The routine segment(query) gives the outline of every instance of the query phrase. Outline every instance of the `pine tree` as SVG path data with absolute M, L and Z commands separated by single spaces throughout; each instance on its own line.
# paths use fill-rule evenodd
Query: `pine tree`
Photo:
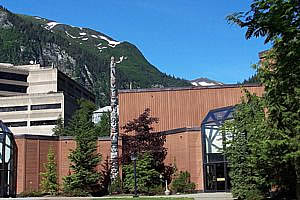
M 64 121 L 62 117 L 60 116 L 62 115 L 60 115 L 57 120 L 55 127 L 52 129 L 54 137 L 55 136 L 62 136 L 66 133 L 63 132 L 65 132 L 64 125 Z
M 81 108 L 76 113 L 71 122 L 71 127 L 68 128 L 69 131 L 73 133 L 76 143 L 76 148 L 72 150 L 68 157 L 71 162 L 70 168 L 72 173 L 64 178 L 64 190 L 68 195 L 83 196 L 91 195 L 101 190 L 100 185 L 101 177 L 100 173 L 96 171 L 96 167 L 101 160 L 100 154 L 96 153 L 97 149 L 97 137 L 94 124 L 91 120 L 91 117 L 86 117 L 90 114 L 84 111 L 89 111 L 92 106 L 90 102 L 85 101 L 81 101 Z
M 44 165 L 45 171 L 46 172 L 41 173 L 42 178 L 41 183 L 42 190 L 44 193 L 48 193 L 51 195 L 57 195 L 58 193 L 59 186 L 57 180 L 56 164 L 55 159 L 55 155 L 53 150 L 50 146 L 48 153 L 48 160 L 46 164 Z
M 110 120 L 110 114 L 108 111 L 107 113 L 103 113 L 101 116 L 100 123 L 99 121 L 96 125 L 97 132 L 99 137 L 109 136 L 110 134 L 111 125 Z

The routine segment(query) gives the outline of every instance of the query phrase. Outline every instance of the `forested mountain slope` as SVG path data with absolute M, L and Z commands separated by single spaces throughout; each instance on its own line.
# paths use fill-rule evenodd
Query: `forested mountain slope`
M 96 94 L 97 102 L 99 106 L 109 105 L 109 69 L 110 57 L 114 56 L 118 62 L 117 66 L 118 88 L 120 89 L 129 88 L 130 83 L 133 88 L 169 87 L 186 86 L 192 85 L 188 81 L 170 76 L 161 72 L 154 66 L 150 64 L 136 46 L 128 42 L 119 42 L 100 32 L 87 28 L 75 27 L 68 25 L 59 23 L 43 18 L 24 15 L 17 15 L 0 6 L 0 62 L 5 62 L 12 63 L 16 65 L 34 62 L 39 63 L 43 66 L 55 66 L 75 80 L 88 88 Z

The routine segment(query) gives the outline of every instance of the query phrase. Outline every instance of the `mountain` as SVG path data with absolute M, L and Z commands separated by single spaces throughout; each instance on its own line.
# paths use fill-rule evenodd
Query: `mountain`
M 208 79 L 209 78 L 205 78 L 202 77 L 200 78 L 188 81 L 193 85 L 196 86 L 210 86 L 219 85 L 223 85 L 223 83 Z
M 109 78 L 110 70 L 109 72 L 110 57 L 113 56 L 118 60 L 117 71 L 118 88 L 121 89 L 129 88 L 130 84 L 134 88 L 171 87 L 187 86 L 191 85 L 188 81 L 168 75 L 159 71 L 157 68 L 148 62 L 136 46 L 126 41 L 122 42 L 116 40 L 100 32 L 87 28 L 76 27 L 60 23 L 47 19 L 35 16 L 19 15 L 15 14 L 0 6 L 0 62 L 5 62 L 12 63 L 16 65 L 34 63 L 40 63 L 43 67 L 52 66 L 56 67 L 78 82 L 92 91 L 96 94 L 96 101 L 99 106 L 109 105 L 109 89 L 110 85 Z

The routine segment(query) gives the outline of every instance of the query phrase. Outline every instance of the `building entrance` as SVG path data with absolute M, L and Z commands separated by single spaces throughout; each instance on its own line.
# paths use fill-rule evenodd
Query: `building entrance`
M 220 128 L 225 121 L 233 118 L 232 114 L 234 107 L 227 107 L 210 111 L 205 118 L 202 123 L 201 128 L 202 134 L 203 158 L 204 188 L 206 192 L 224 192 L 230 191 L 230 182 L 228 174 L 228 163 L 224 154 L 224 150 L 226 147 L 224 143 L 228 136 L 228 135 L 223 132 L 219 131 Z
M 214 192 L 221 191 L 229 191 L 228 183 L 227 170 L 226 165 L 223 164 L 225 163 L 214 163 L 212 164 L 206 164 L 205 168 L 206 172 L 206 191 Z

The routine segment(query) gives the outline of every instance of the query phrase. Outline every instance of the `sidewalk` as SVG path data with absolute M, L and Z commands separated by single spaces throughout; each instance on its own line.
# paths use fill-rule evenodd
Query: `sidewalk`
M 193 198 L 196 200 L 233 200 L 231 193 L 198 193 L 194 194 L 187 194 L 163 196 L 140 196 L 140 198 L 151 198 L 168 197 L 172 198 L 181 197 L 186 197 Z M 133 197 L 129 195 L 127 196 L 113 196 L 93 197 L 36 197 L 18 198 L 14 198 L 14 200 L 60 200 L 94 200 L 101 199 L 99 200 L 114 198 L 133 198 Z

